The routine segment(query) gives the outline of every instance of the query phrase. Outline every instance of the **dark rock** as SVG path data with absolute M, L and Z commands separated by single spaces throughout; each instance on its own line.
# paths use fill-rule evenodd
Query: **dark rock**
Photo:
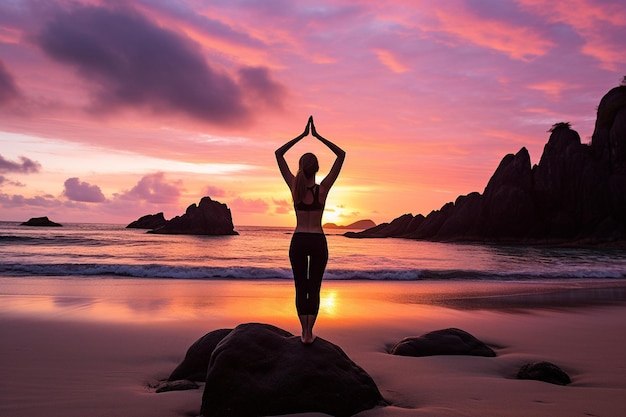
M 559 385 L 567 385 L 571 383 L 570 377 L 562 370 L 557 366 L 549 362 L 538 362 L 536 363 L 529 363 L 522 366 L 518 372 L 517 377 L 519 379 L 526 379 L 537 380 Z
M 31 218 L 26 222 L 21 223 L 22 226 L 27 226 L 48 227 L 61 227 L 62 225 L 58 223 L 52 221 L 47 218 L 49 217 L 38 217 L 36 218 Z
M 350 237 L 385 237 L 398 236 L 406 233 L 408 225 L 410 224 L 413 219 L 413 215 L 409 214 L 405 214 L 395 219 L 390 223 L 384 223 L 361 232 L 347 232 L 343 235 Z
M 164 226 L 167 222 L 164 216 L 163 212 L 160 212 L 156 214 L 151 214 L 143 216 L 127 225 L 126 228 L 151 229 L 155 229 Z
M 253 323 L 240 325 L 229 333 L 216 347 L 211 357 L 202 402 L 201 414 L 206 417 L 261 416 L 313 412 L 320 412 L 335 416 L 350 416 L 367 409 L 386 404 L 371 377 L 361 368 L 349 359 L 339 347 L 319 337 L 310 345 L 301 344 L 300 337 L 270 325 Z
M 498 238 L 502 237 L 523 236 L 528 230 L 528 224 L 534 220 L 535 213 L 533 197 L 533 180 L 529 152 L 523 147 L 517 154 L 505 156 L 484 190 L 480 229 L 484 235 Z
M 454 203 L 446 203 L 440 210 L 432 211 L 419 225 L 417 229 L 403 235 L 399 237 L 407 237 L 421 239 L 429 239 L 434 237 L 438 232 L 454 209 Z
M 446 355 L 463 355 L 492 357 L 496 356 L 495 352 L 485 344 L 470 334 L 462 330 L 455 328 L 449 328 L 431 332 L 418 337 L 409 337 L 402 340 L 395 345 L 389 352 L 394 355 L 422 357 L 420 356 Z
M 348 225 L 338 225 L 334 223 L 325 223 L 323 226 L 324 229 L 358 229 L 362 230 L 371 228 L 377 225 L 371 220 L 367 219 L 365 220 L 360 220 L 352 223 Z
M 198 205 L 194 204 L 190 205 L 182 216 L 177 216 L 168 221 L 162 226 L 153 230 L 148 233 L 165 234 L 215 235 L 235 235 L 239 234 L 234 230 L 230 209 L 226 205 L 213 200 L 209 197 L 203 197 Z
M 206 378 L 209 361 L 214 349 L 222 340 L 226 336 L 230 333 L 232 329 L 220 329 L 208 333 L 196 341 L 187 351 L 184 359 L 170 375 L 167 381 L 181 380 L 204 381 Z
M 436 235 L 437 239 L 448 239 L 457 236 L 463 236 L 470 240 L 480 233 L 481 222 L 479 221 L 482 219 L 475 214 L 480 213 L 482 209 L 482 202 L 483 196 L 476 191 L 465 196 L 459 196 L 454 204 L 455 209 L 452 212 L 445 220 L 439 229 Z
M 190 390 L 199 388 L 199 385 L 195 382 L 188 380 L 178 380 L 174 381 L 164 381 L 160 383 L 156 386 L 155 391 L 157 393 L 173 391 Z
M 476 192 L 459 198 L 453 203 L 447 203 L 439 210 L 434 210 L 427 216 L 402 215 L 394 220 L 363 231 L 346 233 L 346 237 L 397 237 L 443 241 L 463 241 L 527 243 L 591 244 L 614 242 L 618 245 L 626 241 L 626 85 L 611 89 L 601 100 L 591 144 L 582 144 L 578 133 L 570 128 L 569 123 L 557 123 L 550 130 L 550 136 L 538 164 L 531 168 L 530 156 L 524 147 L 516 154 L 509 154 L 504 157 L 488 183 L 482 195 Z

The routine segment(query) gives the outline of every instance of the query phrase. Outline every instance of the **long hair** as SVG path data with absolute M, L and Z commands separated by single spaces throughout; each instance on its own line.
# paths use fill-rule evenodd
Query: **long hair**
M 295 175 L 294 182 L 292 186 L 292 195 L 294 203 L 296 204 L 302 201 L 305 195 L 307 180 L 313 177 L 319 168 L 317 157 L 312 153 L 304 153 L 299 160 L 299 168 L 297 174 Z

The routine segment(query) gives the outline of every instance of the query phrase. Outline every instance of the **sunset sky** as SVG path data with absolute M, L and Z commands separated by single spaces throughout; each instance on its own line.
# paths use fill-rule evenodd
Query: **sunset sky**
M 347 1 L 231 0 L 59 1 L 0 0 L 0 220 L 22 221 L 45 215 L 58 222 L 101 222 L 126 224 L 143 215 L 163 211 L 168 220 L 207 195 L 231 208 L 236 230 L 238 225 L 294 225 L 294 217 L 289 192 L 276 167 L 274 150 L 303 131 L 308 117 L 313 114 L 318 132 L 347 151 L 345 166 L 328 199 L 324 221 L 345 224 L 364 218 L 380 223 L 408 213 L 425 215 L 461 195 L 483 190 L 503 156 L 527 147 L 533 164 L 538 163 L 552 124 L 568 121 L 586 143 L 592 136 L 599 99 L 626 76 L 626 9 L 620 0 L 549 0 Z M 310 150 L 320 157 L 320 177 L 330 168 L 334 156 L 311 136 L 292 149 L 286 157 L 295 172 L 300 154 Z

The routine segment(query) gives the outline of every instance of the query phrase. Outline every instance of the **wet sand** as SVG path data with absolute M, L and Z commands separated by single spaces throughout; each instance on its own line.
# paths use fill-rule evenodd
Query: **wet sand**
M 626 408 L 626 358 L 623 353 L 626 340 L 626 283 L 614 280 L 581 281 L 569 280 L 548 282 L 325 282 L 316 334 L 336 344 L 371 375 L 391 406 L 361 412 L 360 416 L 621 416 Z M 270 323 L 296 334 L 300 330 L 293 306 L 293 291 L 290 281 L 195 281 L 104 279 L 0 278 L 0 416 L 191 416 L 199 413 L 202 389 L 155 394 L 149 386 L 166 377 L 182 359 L 189 345 L 207 332 L 248 322 Z M 437 356 L 421 358 L 398 357 L 387 354 L 387 348 L 403 338 L 449 327 L 462 328 L 490 345 L 498 352 L 496 357 Z M 569 374 L 573 381 L 568 387 L 513 378 L 522 364 L 537 361 L 552 361 Z

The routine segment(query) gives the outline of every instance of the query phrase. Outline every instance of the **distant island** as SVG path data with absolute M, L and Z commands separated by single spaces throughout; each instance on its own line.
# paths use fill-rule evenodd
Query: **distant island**
M 360 232 L 346 232 L 344 236 L 356 238 L 394 237 L 440 241 L 474 241 L 495 243 L 589 245 L 607 244 L 622 247 L 626 244 L 626 76 L 621 86 L 612 89 L 602 98 L 598 107 L 595 127 L 590 144 L 583 144 L 578 133 L 566 122 L 557 123 L 549 130 L 550 136 L 538 164 L 531 167 L 530 156 L 525 146 L 515 154 L 509 154 L 504 157 L 482 193 L 475 192 L 462 196 L 425 216 L 405 214 L 388 223 L 383 223 Z
M 325 223 L 323 226 L 324 229 L 343 229 L 360 230 L 367 229 L 377 226 L 370 218 L 365 220 L 360 220 L 355 222 L 348 225 L 338 225 L 334 223 Z
M 155 214 L 143 216 L 139 219 L 130 223 L 127 228 L 151 229 L 147 233 L 162 234 L 214 235 L 238 235 L 234 228 L 230 209 L 225 204 L 212 200 L 210 197 L 206 196 L 201 199 L 199 204 L 191 204 L 183 215 L 175 217 L 169 220 L 165 219 L 162 212 Z
M 50 220 L 47 216 L 43 216 L 45 217 L 39 217 L 31 218 L 27 221 L 20 224 L 23 226 L 47 227 L 62 227 L 62 224 L 60 224 Z

